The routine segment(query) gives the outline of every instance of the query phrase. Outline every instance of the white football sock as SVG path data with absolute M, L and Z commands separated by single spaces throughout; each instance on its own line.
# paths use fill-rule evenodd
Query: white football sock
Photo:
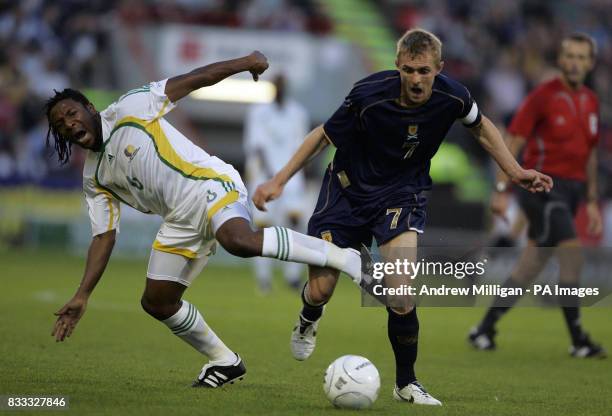
M 348 249 L 342 249 L 324 240 L 298 233 L 292 230 L 282 227 L 272 227 L 263 229 L 263 245 L 262 256 L 276 258 L 285 261 L 290 261 L 323 267 L 330 267 L 339 270 L 348 274 L 354 282 L 358 284 L 361 280 L 361 259 L 360 255 L 356 250 Z
M 176 335 L 192 346 L 197 350 L 208 357 L 210 361 L 220 365 L 232 365 L 236 360 L 236 356 L 223 342 L 206 323 L 196 307 L 183 299 L 180 309 L 172 316 L 163 321 L 172 331 Z

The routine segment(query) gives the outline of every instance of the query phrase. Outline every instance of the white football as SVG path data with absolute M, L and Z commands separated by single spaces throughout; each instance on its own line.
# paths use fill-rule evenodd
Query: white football
M 380 377 L 377 369 L 371 361 L 364 357 L 353 355 L 346 355 L 337 359 L 329 365 L 325 373 L 324 382 L 324 390 L 327 397 L 334 406 L 343 408 L 360 409 L 368 408 L 374 403 L 377 398 L 380 386 Z

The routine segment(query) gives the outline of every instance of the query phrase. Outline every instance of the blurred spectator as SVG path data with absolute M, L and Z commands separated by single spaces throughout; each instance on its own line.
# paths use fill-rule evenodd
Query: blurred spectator
M 46 136 L 47 128 L 47 123 L 46 116 L 41 110 L 35 114 L 38 116 L 34 123 L 26 131 L 22 139 L 17 143 L 15 151 L 15 168 L 18 176 L 27 182 L 39 182 L 43 180 L 48 171 L 46 161 L 48 153 L 45 145 L 45 141 L 41 139 Z
M 36 77 L 29 77 L 31 81 L 33 79 L 37 81 L 29 83 L 29 88 L 32 94 L 41 100 L 45 100 L 53 94 L 53 90 L 57 90 L 60 91 L 70 86 L 70 81 L 66 73 L 59 68 L 57 58 L 53 56 L 47 56 L 43 55 L 41 60 L 42 66 L 36 74 Z
M 95 0 L 87 2 L 39 0 L 3 2 L 0 6 L 0 183 L 16 184 L 24 182 L 39 182 L 43 180 L 49 183 L 55 183 L 53 178 L 45 178 L 46 172 L 58 170 L 49 168 L 56 162 L 46 157 L 44 146 L 47 127 L 42 110 L 44 101 L 56 90 L 60 90 L 69 86 L 96 85 L 93 75 L 93 67 L 102 73 L 111 73 L 111 59 L 98 60 L 97 56 L 103 56 L 107 52 L 102 50 L 108 43 L 103 40 L 109 37 L 109 31 L 101 15 L 114 7 L 114 1 Z M 63 183 L 74 187 L 75 181 L 65 175 L 74 167 L 64 167 L 59 170 Z
M 285 0 L 252 0 L 254 1 L 245 2 L 240 12 L 241 20 L 244 26 L 248 28 L 294 31 L 303 31 L 306 26 L 306 19 L 301 9 Z
M 490 103 L 487 107 L 487 115 L 494 120 L 499 120 L 507 124 L 515 110 L 520 104 L 526 93 L 526 89 L 525 80 L 518 71 L 515 70 L 517 57 L 510 51 L 504 49 L 495 63 L 484 75 L 484 82 Z

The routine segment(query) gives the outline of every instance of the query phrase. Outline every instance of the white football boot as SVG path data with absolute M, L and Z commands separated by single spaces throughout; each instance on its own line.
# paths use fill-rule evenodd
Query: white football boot
M 408 402 L 417 404 L 426 405 L 440 406 L 443 404 L 432 396 L 424 389 L 422 385 L 415 381 L 400 389 L 396 386 L 394 387 L 393 396 L 395 400 L 400 401 Z
M 294 327 L 291 335 L 290 344 L 291 351 L 293 356 L 296 360 L 303 361 L 310 357 L 314 350 L 316 345 L 316 337 L 318 325 L 321 318 L 314 322 L 306 320 L 301 315 Z

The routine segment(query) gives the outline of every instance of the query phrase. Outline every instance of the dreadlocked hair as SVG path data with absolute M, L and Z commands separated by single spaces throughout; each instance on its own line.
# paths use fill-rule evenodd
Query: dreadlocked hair
M 91 103 L 82 93 L 74 89 L 66 88 L 60 92 L 54 90 L 55 95 L 53 97 L 49 98 L 45 105 L 45 110 L 47 119 L 49 126 L 46 137 L 46 146 L 50 148 L 50 137 L 53 136 L 54 142 L 53 146 L 58 156 L 58 160 L 62 166 L 63 165 L 69 162 L 72 144 L 67 138 L 62 136 L 53 126 L 51 122 L 51 111 L 56 104 L 65 99 L 71 99 L 86 106 Z

